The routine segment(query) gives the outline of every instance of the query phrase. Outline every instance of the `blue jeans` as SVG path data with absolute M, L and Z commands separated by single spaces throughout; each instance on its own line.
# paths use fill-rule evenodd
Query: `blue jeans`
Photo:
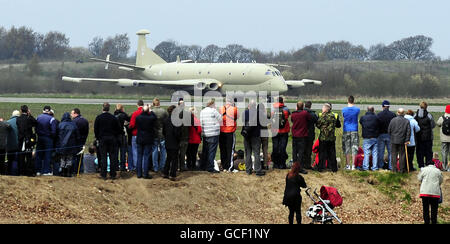
M 166 158 L 167 154 L 166 156 L 165 140 L 163 139 L 155 139 L 154 141 L 152 154 L 153 168 L 155 172 L 161 171 L 161 173 L 164 169 Z
M 389 167 L 390 171 L 392 169 L 391 154 L 391 150 L 390 135 L 388 134 L 380 134 L 378 138 L 378 168 L 382 168 L 384 164 L 384 158 L 385 148 L 387 148 L 388 153 Z
M 37 146 L 36 150 L 38 151 L 36 155 L 35 168 L 36 172 L 38 172 L 42 174 L 46 174 L 51 173 L 50 164 L 52 156 L 53 146 L 53 140 L 51 137 L 43 136 L 39 136 L 37 142 Z
M 128 165 L 128 170 L 135 170 L 135 167 L 133 153 L 133 147 L 130 145 L 128 145 L 128 161 L 127 159 Z
M 137 150 L 136 136 L 132 136 L 132 160 L 129 160 L 128 170 L 135 170 L 136 168 L 138 155 Z
M 139 178 L 143 176 L 146 177 L 148 176 L 149 168 L 149 160 L 150 154 L 152 150 L 153 145 L 147 145 L 137 144 L 137 148 L 138 154 L 136 169 L 137 175 Z
M 363 170 L 369 170 L 370 159 L 370 155 L 372 155 L 372 169 L 373 171 L 378 170 L 378 164 L 377 166 L 378 156 L 378 139 L 376 138 L 371 138 L 369 139 L 363 139 L 364 161 L 363 159 Z
M 203 147 L 206 147 L 203 151 L 205 154 L 204 160 L 206 160 L 206 162 L 204 162 L 207 171 L 211 171 L 210 172 L 215 170 L 214 166 L 214 161 L 216 156 L 218 144 L 219 142 L 219 136 L 211 136 L 213 137 L 208 137 L 204 138 L 204 142 Z M 206 149 L 206 154 L 205 152 Z

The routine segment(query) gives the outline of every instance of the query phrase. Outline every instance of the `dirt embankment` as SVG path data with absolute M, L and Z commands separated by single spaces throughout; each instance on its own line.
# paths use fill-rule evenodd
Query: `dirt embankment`
M 192 172 L 182 173 L 177 182 L 171 182 L 156 175 L 151 181 L 125 175 L 121 179 L 104 181 L 96 175 L 84 175 L 79 178 L 40 177 L 36 178 L 0 176 L 0 223 L 130 223 L 221 224 L 272 224 L 287 223 L 288 210 L 281 204 L 284 191 L 286 171 L 271 171 L 264 177 L 248 176 L 244 173 L 230 173 L 212 174 L 201 172 Z M 377 180 L 370 177 L 364 178 L 341 172 L 334 174 L 328 172 L 320 174 L 311 172 L 304 177 L 308 185 L 314 189 L 324 185 L 334 186 L 339 190 L 344 200 L 343 205 L 335 210 L 344 223 L 422 223 L 422 206 L 418 194 L 420 185 L 416 179 L 417 172 L 413 174 L 398 192 L 397 196 L 393 197 L 379 190 Z M 450 175 L 445 173 L 443 186 L 444 192 L 444 202 L 439 210 L 439 221 L 450 223 L 449 204 Z M 306 210 L 312 203 L 302 190 L 303 202 L 302 209 L 303 223 L 309 223 L 309 219 L 305 215 Z

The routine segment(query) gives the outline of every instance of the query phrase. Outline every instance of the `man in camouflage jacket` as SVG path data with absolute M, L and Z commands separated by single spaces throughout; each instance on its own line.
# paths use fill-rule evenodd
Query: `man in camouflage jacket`
M 341 125 L 338 114 L 332 113 L 331 111 L 332 107 L 330 103 L 326 103 L 322 108 L 322 112 L 319 116 L 316 126 L 320 130 L 319 141 L 319 161 L 318 168 L 319 172 L 323 171 L 326 163 L 333 172 L 337 172 L 338 168 L 337 169 L 336 153 L 335 142 L 336 140 L 335 129 L 341 127 Z

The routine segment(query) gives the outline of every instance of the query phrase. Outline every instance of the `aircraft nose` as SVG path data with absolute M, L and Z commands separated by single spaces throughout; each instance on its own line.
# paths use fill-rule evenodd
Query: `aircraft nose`
M 271 86 L 273 91 L 285 92 L 288 91 L 288 87 L 283 78 L 279 77 L 277 78 L 273 78 L 271 81 Z

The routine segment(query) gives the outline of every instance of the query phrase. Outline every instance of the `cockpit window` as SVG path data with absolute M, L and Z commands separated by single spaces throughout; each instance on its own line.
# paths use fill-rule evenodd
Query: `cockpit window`
M 271 75 L 273 73 L 270 71 L 268 71 L 264 74 L 267 75 Z

